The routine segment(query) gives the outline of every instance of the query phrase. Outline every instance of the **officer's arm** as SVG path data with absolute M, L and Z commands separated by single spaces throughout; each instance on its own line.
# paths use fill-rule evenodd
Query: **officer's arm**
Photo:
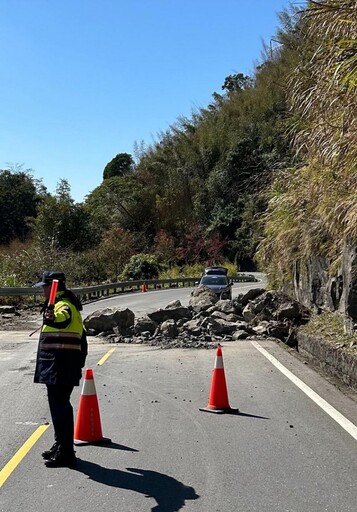
M 47 315 L 45 311 L 44 320 L 44 324 L 50 327 L 53 327 L 57 329 L 63 329 L 67 327 L 71 323 L 72 315 L 72 310 L 66 305 L 64 305 L 54 311 L 49 310 L 52 314 Z

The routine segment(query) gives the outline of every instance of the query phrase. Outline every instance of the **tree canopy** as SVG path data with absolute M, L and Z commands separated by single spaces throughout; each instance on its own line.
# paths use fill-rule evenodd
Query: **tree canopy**
M 113 177 L 117 176 L 118 177 L 128 173 L 133 170 L 134 165 L 134 161 L 131 155 L 127 153 L 118 153 L 105 167 L 103 173 L 103 180 Z
M 23 242 L 31 235 L 31 221 L 36 215 L 36 211 L 42 191 L 41 184 L 34 179 L 29 170 L 13 169 L 0 170 L 0 245 L 4 244 L 8 244 L 12 241 L 17 239 Z
M 71 196 L 69 183 L 62 178 L 57 186 L 55 195 L 49 195 L 44 198 L 38 209 L 37 214 L 33 224 L 33 235 L 36 242 L 44 248 L 49 247 L 60 249 L 69 249 L 75 252 L 80 252 L 93 246 L 96 241 L 89 216 L 82 204 L 75 204 Z

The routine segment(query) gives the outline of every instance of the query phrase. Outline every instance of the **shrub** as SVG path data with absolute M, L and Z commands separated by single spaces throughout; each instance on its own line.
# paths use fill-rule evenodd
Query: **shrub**
M 124 280 L 129 279 L 135 280 L 146 279 L 153 279 L 158 278 L 160 269 L 160 265 L 157 260 L 155 256 L 148 254 L 141 253 L 136 255 L 132 256 L 129 261 L 125 266 L 120 278 Z

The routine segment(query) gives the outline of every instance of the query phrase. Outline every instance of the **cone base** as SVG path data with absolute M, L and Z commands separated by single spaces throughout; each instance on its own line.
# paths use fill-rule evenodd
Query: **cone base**
M 96 440 L 91 440 L 89 441 L 74 439 L 74 445 L 78 446 L 83 445 L 95 445 L 106 444 L 111 443 L 111 439 L 104 437 L 101 438 Z
M 224 409 L 212 408 L 208 406 L 204 408 L 199 408 L 200 411 L 214 413 L 218 414 L 222 414 L 226 413 L 235 414 L 239 413 L 239 409 L 237 408 L 231 408 L 229 407 Z

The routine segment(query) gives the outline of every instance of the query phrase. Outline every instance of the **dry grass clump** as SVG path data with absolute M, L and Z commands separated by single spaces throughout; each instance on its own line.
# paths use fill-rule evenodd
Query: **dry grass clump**
M 342 348 L 350 350 L 356 353 L 357 351 L 357 334 L 351 335 L 344 334 L 344 324 L 342 315 L 337 312 L 326 312 L 312 317 L 308 323 L 300 328 L 300 332 L 308 334 L 322 338 L 329 343 L 334 345 L 338 348 Z

